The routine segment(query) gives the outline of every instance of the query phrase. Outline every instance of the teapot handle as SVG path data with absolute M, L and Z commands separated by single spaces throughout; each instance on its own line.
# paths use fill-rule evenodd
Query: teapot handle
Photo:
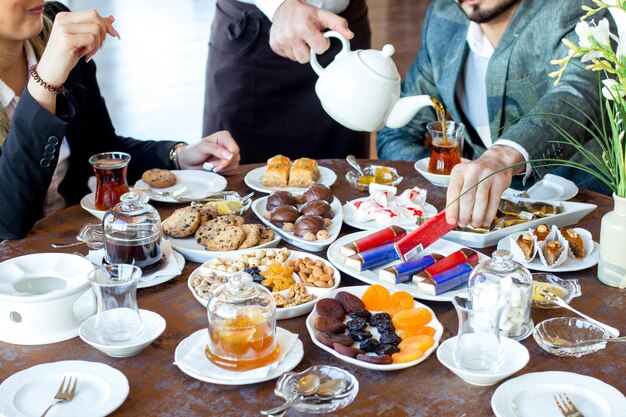
M 341 34 L 335 31 L 328 31 L 324 33 L 324 37 L 328 38 L 332 37 L 336 38 L 340 40 L 342 44 L 342 49 L 335 57 L 343 55 L 350 51 L 350 46 L 349 41 L 344 38 Z M 310 60 L 310 64 L 319 77 L 321 76 L 325 70 L 318 62 L 315 52 L 311 48 L 310 53 L 311 58 Z

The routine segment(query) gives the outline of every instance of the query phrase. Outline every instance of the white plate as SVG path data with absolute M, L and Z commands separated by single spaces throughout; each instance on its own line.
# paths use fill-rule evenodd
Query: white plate
M 557 272 L 569 272 L 582 270 L 598 265 L 600 248 L 598 243 L 594 241 L 594 248 L 592 254 L 581 260 L 568 256 L 565 262 L 557 267 L 548 267 L 541 262 L 539 255 L 538 255 L 529 263 L 523 262 L 522 264 L 531 270 L 556 273 Z M 514 233 L 502 239 L 498 242 L 497 249 L 510 250 L 510 241 L 509 236 L 516 240 L 518 236 L 528 232 L 523 230 L 522 232 Z
M 274 191 L 288 191 L 292 193 L 300 194 L 304 192 L 305 188 L 283 187 L 285 188 L 275 187 L 266 187 L 262 185 L 262 179 L 265 173 L 266 166 L 261 166 L 263 167 L 256 168 L 248 172 L 244 178 L 245 184 L 252 189 L 264 193 L 270 193 Z M 316 182 L 331 187 L 336 182 L 337 178 L 335 172 L 328 168 L 319 165 L 320 178 Z
M 435 174 L 428 172 L 429 157 L 427 157 L 415 162 L 414 167 L 420 174 L 434 185 L 440 187 L 448 187 L 450 180 L 450 175 Z
M 340 201 L 335 196 L 331 205 L 335 215 L 330 226 L 326 229 L 330 235 L 329 239 L 321 240 L 309 241 L 297 236 L 293 233 L 285 232 L 279 227 L 273 224 L 265 217 L 267 213 L 266 207 L 268 196 L 257 199 L 253 202 L 251 207 L 256 216 L 266 225 L 270 227 L 287 242 L 293 245 L 312 252 L 319 252 L 325 250 L 339 235 L 343 219 L 343 212 Z
M 435 301 L 451 301 L 455 293 L 467 287 L 467 285 L 463 285 L 455 288 L 445 293 L 435 296 L 426 294 L 417 290 L 416 286 L 411 283 L 392 284 L 378 279 L 378 271 L 383 268 L 399 263 L 401 261 L 395 261 L 370 270 L 358 271 L 349 268 L 344 265 L 344 258 L 340 254 L 341 247 L 369 234 L 372 232 L 365 231 L 354 233 L 344 236 L 333 243 L 329 248 L 327 252 L 327 258 L 334 266 L 346 274 L 351 276 L 361 281 L 371 284 L 378 284 L 394 291 L 403 290 L 409 292 L 414 298 Z M 441 239 L 432 244 L 417 256 L 419 257 L 432 253 L 438 253 L 445 256 L 466 247 Z M 486 255 L 478 253 L 480 262 L 489 259 Z
M 97 210 L 95 207 L 95 192 L 92 192 L 83 197 L 80 202 L 81 207 L 88 212 L 100 220 L 102 220 L 107 211 L 105 210 Z M 141 191 L 136 191 L 139 195 L 141 201 L 145 203 L 149 201 L 149 197 L 148 197 L 147 193 L 141 193 Z M 130 191 L 134 191 L 131 187 Z
M 83 361 L 62 361 L 37 365 L 19 372 L 6 379 L 0 386 L 0 413 L 4 416 L 40 416 L 52 402 L 64 376 L 77 377 L 78 381 L 74 399 L 70 402 L 56 405 L 48 414 L 52 417 L 100 417 L 110 414 L 120 406 L 128 396 L 129 388 L 128 380 L 120 371 L 102 363 Z
M 562 227 L 578 223 L 583 218 L 598 207 L 593 204 L 570 202 L 549 201 L 550 204 L 558 204 L 562 207 L 562 212 L 554 216 L 536 219 L 528 222 L 485 233 L 474 233 L 470 232 L 453 230 L 445 235 L 445 239 L 451 241 L 473 248 L 485 248 L 491 246 L 496 245 L 498 241 L 512 233 L 528 230 L 530 228 L 536 228 L 539 224 L 555 225 Z M 514 202 L 521 199 L 513 199 Z
M 235 371 L 226 371 L 212 364 L 206 359 L 209 364 L 209 368 L 215 368 L 220 371 L 220 374 L 228 373 L 231 378 L 224 378 L 210 372 L 200 374 L 185 366 L 183 359 L 197 344 L 202 342 L 205 338 L 208 331 L 207 329 L 202 329 L 197 331 L 179 343 L 175 351 L 175 363 L 181 371 L 193 378 L 206 382 L 223 385 L 245 385 L 258 383 L 274 379 L 291 370 L 302 360 L 304 354 L 303 345 L 299 337 L 290 350 L 286 354 L 279 364 L 266 375 L 261 377 L 249 378 L 241 377 L 242 373 Z M 280 333 L 290 333 L 280 327 L 276 327 L 277 338 Z
M 526 191 L 530 197 L 527 198 L 534 200 L 555 200 L 562 201 L 569 200 L 578 194 L 578 187 L 571 181 L 565 178 L 551 174 L 546 174 L 543 178 Z M 520 191 L 509 188 L 504 192 L 502 197 L 508 199 L 515 197 L 523 191 Z
M 139 353 L 160 336 L 164 331 L 166 327 L 166 322 L 164 318 L 157 313 L 147 310 L 139 309 L 140 314 L 144 328 L 142 333 L 133 339 L 122 342 L 106 342 L 100 338 L 95 327 L 97 318 L 97 314 L 84 321 L 79 328 L 79 337 L 86 343 L 112 357 L 121 358 L 132 356 Z
M 181 189 L 181 187 L 186 187 L 185 191 L 176 196 L 183 198 L 202 198 L 211 193 L 222 191 L 227 187 L 227 180 L 222 176 L 215 173 L 201 170 L 173 170 L 172 173 L 177 177 L 177 183 L 173 186 L 165 188 L 158 188 L 150 186 L 142 180 L 136 182 L 135 187 L 142 188 L 149 188 L 157 192 L 169 192 L 173 193 Z M 175 198 L 167 198 L 152 194 L 148 196 L 155 201 L 167 203 L 179 203 Z
M 343 212 L 343 222 L 348 225 L 361 230 L 377 230 L 386 227 L 390 225 L 383 225 L 373 220 L 372 221 L 364 222 L 357 221 L 354 217 L 353 210 L 348 207 L 349 202 L 342 206 Z M 427 218 L 432 217 L 438 213 L 438 210 L 432 205 L 426 202 L 424 206 L 423 217 Z M 409 231 L 417 229 L 417 224 L 413 223 L 400 223 L 395 225 L 399 226 Z M 350 201 L 352 202 L 365 201 L 370 197 L 364 197 Z
M 282 320 L 300 316 L 311 312 L 317 301 L 331 291 L 339 286 L 341 279 L 341 275 L 337 268 L 333 268 L 334 272 L 333 278 L 334 282 L 334 286 L 330 288 L 321 288 L 310 286 L 306 286 L 307 292 L 316 296 L 314 300 L 296 306 L 276 309 L 277 320 Z M 188 287 L 198 302 L 206 308 L 208 301 L 197 294 L 193 287 L 193 281 L 198 274 L 211 271 L 221 273 L 210 268 L 207 263 L 202 265 L 191 273 L 188 279 Z M 304 252 L 290 250 L 290 255 L 286 261 L 307 257 L 314 261 L 320 260 L 326 265 L 331 265 L 328 261 L 316 255 Z M 234 260 L 238 255 L 231 254 L 226 256 L 219 256 L 224 260 Z M 294 274 L 294 278 L 297 282 L 301 282 L 300 277 Z M 240 252 L 243 254 L 256 251 L 256 249 Z
M 189 261 L 201 263 L 205 262 L 215 257 L 222 257 L 228 255 L 235 255 L 247 251 L 248 249 L 237 250 L 233 251 L 207 251 L 204 246 L 200 245 L 193 236 L 185 238 L 177 238 L 169 237 L 172 247 Z M 275 234 L 275 238 L 271 241 L 250 249 L 273 248 L 277 246 L 281 238 L 279 234 Z
M 469 371 L 461 368 L 454 358 L 454 352 L 459 336 L 455 336 L 443 342 L 442 342 L 437 351 L 437 358 L 442 364 L 466 382 L 472 385 L 483 386 L 489 386 L 493 385 L 524 368 L 529 360 L 529 351 L 520 343 L 512 339 L 504 337 L 500 338 L 503 354 L 503 358 L 502 362 L 497 369 L 486 371 Z
M 306 320 L 306 326 L 312 340 L 317 346 L 343 361 L 367 369 L 389 371 L 397 370 L 407 368 L 416 365 L 424 360 L 437 348 L 443 332 L 443 327 L 436 317 L 433 311 L 427 306 L 414 300 L 414 308 L 424 308 L 428 310 L 432 316 L 431 321 L 425 324 L 435 329 L 435 334 L 432 336 L 435 341 L 432 347 L 427 350 L 422 357 L 414 361 L 403 363 L 382 365 L 384 364 L 373 364 L 361 361 L 341 354 L 318 341 L 317 336 L 318 330 L 314 328 L 315 319 L 319 316 L 316 310 L 313 310 Z M 369 286 L 350 286 L 336 289 L 323 298 L 334 298 L 336 294 L 342 291 L 348 292 L 360 298 Z M 391 289 L 390 294 L 399 290 L 397 289 Z M 370 312 L 377 313 L 375 310 Z
M 549 371 L 543 372 L 529 373 L 507 381 L 497 388 L 492 397 L 491 401 L 492 409 L 497 417 L 522 417 L 561 416 L 553 396 L 565 393 L 585 417 L 614 417 L 623 416 L 626 408 L 626 397 L 615 388 L 595 378 L 570 372 Z

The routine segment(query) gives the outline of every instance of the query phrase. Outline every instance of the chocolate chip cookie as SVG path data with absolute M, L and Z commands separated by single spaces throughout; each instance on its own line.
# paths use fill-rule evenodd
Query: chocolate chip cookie
M 239 247 L 239 249 L 245 249 L 253 247 L 257 245 L 261 238 L 261 226 L 257 224 L 245 224 L 239 227 L 245 232 L 246 236 L 244 240 Z
M 211 239 L 206 242 L 205 247 L 207 251 L 230 251 L 238 249 L 246 237 L 246 234 L 242 228 L 238 226 L 229 226 L 227 229 L 217 232 Z
M 167 218 L 162 222 L 162 229 L 165 234 L 172 237 L 181 238 L 187 237 L 193 234 L 198 228 L 200 224 L 200 216 L 198 212 L 191 207 L 185 207 L 176 210 Z
M 145 171 L 142 176 L 142 180 L 146 183 L 152 187 L 159 188 L 164 188 L 172 186 L 176 184 L 177 180 L 176 176 L 171 172 L 167 170 L 155 168 Z

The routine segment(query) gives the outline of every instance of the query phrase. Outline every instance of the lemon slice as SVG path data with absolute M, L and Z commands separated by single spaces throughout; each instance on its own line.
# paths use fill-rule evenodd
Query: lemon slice
M 539 302 L 551 303 L 552 302 L 541 294 L 541 290 L 545 289 L 562 298 L 566 296 L 567 292 L 564 288 L 555 284 L 543 282 L 533 282 L 533 286 L 532 297 L 533 300 Z
M 210 203 L 218 209 L 218 215 L 225 215 L 234 214 L 241 208 L 243 204 L 241 201 L 233 200 L 222 200 Z

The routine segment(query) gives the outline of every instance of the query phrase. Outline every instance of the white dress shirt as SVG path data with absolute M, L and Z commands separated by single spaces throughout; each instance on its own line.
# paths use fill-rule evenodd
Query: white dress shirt
M 494 48 L 477 23 L 470 22 L 466 39 L 470 50 L 467 57 L 462 77 L 457 85 L 457 96 L 462 110 L 470 123 L 476 131 L 486 148 L 491 147 L 494 143 L 491 136 L 487 105 L 486 82 L 486 75 L 490 59 L 494 52 Z M 530 158 L 528 153 L 520 144 L 507 139 L 501 138 L 496 140 L 495 144 L 509 146 L 521 153 L 527 162 Z M 531 172 L 530 164 L 526 164 L 525 181 Z
M 307 0 L 307 3 L 313 6 L 327 10 L 337 14 L 345 10 L 348 6 L 350 0 Z M 268 17 L 270 21 L 273 21 L 273 17 L 278 7 L 286 0 L 238 0 L 245 3 L 254 4 Z
M 69 168 L 69 163 L 70 149 L 66 139 L 64 138 L 61 144 L 57 165 L 53 174 L 51 182 L 46 195 L 44 206 L 44 213 L 46 216 L 51 214 L 66 207 L 66 203 L 64 198 L 58 191 L 59 184 L 62 182 Z M 0 103 L 5 109 L 9 118 L 12 118 L 20 97 L 5 83 L 0 78 Z M 37 65 L 37 60 L 31 45 L 28 41 L 24 41 L 24 47 L 29 68 L 33 65 Z

